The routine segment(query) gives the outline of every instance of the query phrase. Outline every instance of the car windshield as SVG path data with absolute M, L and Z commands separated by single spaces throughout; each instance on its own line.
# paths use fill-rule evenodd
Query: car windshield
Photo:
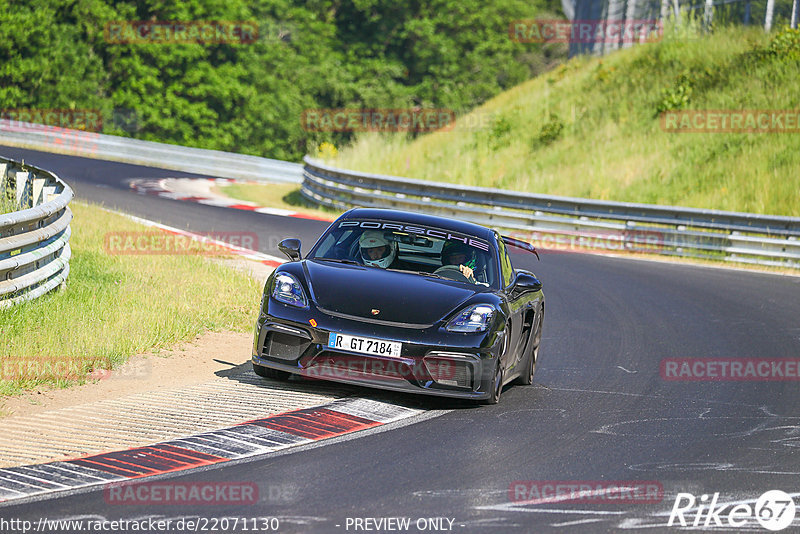
M 340 263 L 356 263 L 362 265 L 400 271 L 411 271 L 423 276 L 433 276 L 478 285 L 496 287 L 498 281 L 496 256 L 490 243 L 477 237 L 434 227 L 412 226 L 401 222 L 379 221 L 345 220 L 331 227 L 307 258 Z

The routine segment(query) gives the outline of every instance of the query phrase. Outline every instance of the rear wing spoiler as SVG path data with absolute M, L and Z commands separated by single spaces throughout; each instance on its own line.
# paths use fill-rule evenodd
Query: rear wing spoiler
M 521 249 L 532 253 L 537 256 L 537 260 L 540 260 L 538 253 L 533 245 L 521 240 L 506 236 L 501 236 L 504 243 L 508 246 Z

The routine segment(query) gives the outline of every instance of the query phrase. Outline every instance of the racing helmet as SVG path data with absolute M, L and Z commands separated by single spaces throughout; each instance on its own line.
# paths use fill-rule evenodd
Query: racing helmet
M 443 265 L 455 265 L 460 264 L 475 269 L 476 257 L 474 248 L 461 242 L 448 240 L 444 243 L 441 254 L 442 262 Z M 450 260 L 450 257 L 456 255 L 464 255 L 464 260 L 457 263 Z
M 363 232 L 359 239 L 360 254 L 365 265 L 383 268 L 389 267 L 397 255 L 396 243 L 388 241 L 382 232 L 375 230 L 368 230 Z

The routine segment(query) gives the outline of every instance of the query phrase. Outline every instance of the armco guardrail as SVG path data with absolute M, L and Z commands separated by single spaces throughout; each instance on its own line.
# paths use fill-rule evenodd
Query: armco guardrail
M 418 180 L 337 169 L 306 156 L 301 193 L 304 197 L 319 204 L 340 209 L 356 206 L 393 208 L 420 211 L 523 232 L 521 237 L 542 248 L 571 249 L 606 249 L 610 251 L 627 251 L 702 258 L 722 259 L 744 263 L 800 268 L 800 218 L 632 203 L 612 202 L 515 192 Z
M 298 183 L 302 182 L 302 165 L 278 160 L 219 151 L 193 148 L 70 129 L 26 123 L 0 118 L 0 144 L 99 159 L 136 164 L 199 174 L 204 176 L 261 181 L 272 181 Z
M 11 200 L 18 210 L 0 215 L 0 308 L 10 307 L 20 302 L 36 298 L 60 286 L 67 278 L 69 271 L 70 248 L 69 243 L 72 214 L 68 206 L 73 196 L 71 188 L 52 173 L 35 167 L 0 157 L 0 193 Z

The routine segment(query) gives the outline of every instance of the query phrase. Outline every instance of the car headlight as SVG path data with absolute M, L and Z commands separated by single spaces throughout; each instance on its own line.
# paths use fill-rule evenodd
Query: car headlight
M 447 325 L 446 330 L 454 332 L 461 332 L 474 333 L 483 331 L 488 329 L 494 316 L 495 310 L 494 306 L 483 304 L 478 304 L 466 308 L 453 318 Z
M 275 276 L 271 296 L 277 301 L 294 306 L 303 307 L 307 306 L 307 299 L 304 291 L 298 280 L 293 275 L 286 273 L 280 273 Z

